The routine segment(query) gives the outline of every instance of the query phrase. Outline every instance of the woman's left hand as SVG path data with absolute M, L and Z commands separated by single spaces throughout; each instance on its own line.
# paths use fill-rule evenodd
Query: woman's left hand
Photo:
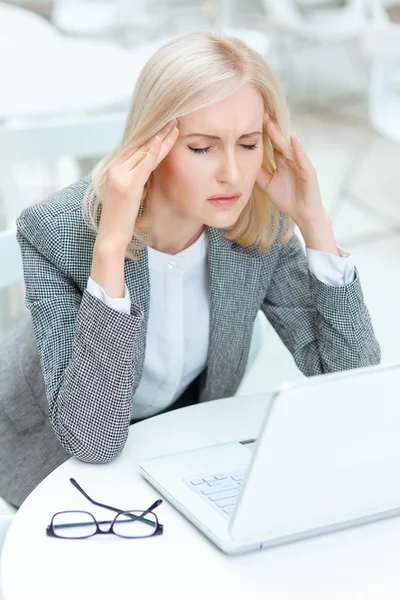
M 266 112 L 263 122 L 263 128 L 269 137 L 273 147 L 276 167 L 275 171 L 271 176 L 262 167 L 256 181 L 268 195 L 271 200 L 280 211 L 290 216 L 299 227 L 310 222 L 315 222 L 326 215 L 322 202 L 315 168 L 301 146 L 297 137 L 293 135 L 287 140 L 278 125 L 272 121 Z
M 271 175 L 261 168 L 256 181 L 280 211 L 290 216 L 299 228 L 306 243 L 307 247 L 327 252 L 335 255 L 339 255 L 329 216 L 323 206 L 315 168 L 302 148 L 298 138 L 293 134 L 288 141 L 277 124 L 272 122 L 267 112 L 263 121 L 263 129 L 269 137 L 273 147 L 276 167 L 275 172 Z

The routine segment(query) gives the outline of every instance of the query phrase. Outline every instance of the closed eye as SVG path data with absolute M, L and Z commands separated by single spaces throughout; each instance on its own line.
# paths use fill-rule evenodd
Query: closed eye
M 187 147 L 192 151 L 196 153 L 204 153 L 209 152 L 211 148 L 210 146 L 203 148 L 193 148 L 190 146 Z M 249 145 L 242 144 L 241 146 L 247 150 L 253 150 L 257 148 L 257 144 L 253 144 Z

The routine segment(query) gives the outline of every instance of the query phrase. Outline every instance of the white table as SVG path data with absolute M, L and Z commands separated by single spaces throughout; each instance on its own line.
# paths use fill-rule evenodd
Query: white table
M 57 469 L 36 488 L 19 510 L 5 540 L 1 566 L 4 600 L 88 598 L 103 599 L 127 598 L 224 599 L 249 597 L 291 600 L 312 599 L 391 600 L 400 597 L 400 572 L 398 565 L 400 542 L 400 519 L 393 519 L 263 551 L 237 556 L 226 556 L 219 550 L 172 507 L 165 502 L 156 510 L 165 533 L 159 537 L 137 540 L 122 540 L 114 536 L 96 536 L 87 540 L 61 540 L 46 537 L 45 530 L 54 512 L 65 510 L 87 510 L 100 518 L 111 514 L 92 505 L 70 484 L 69 477 L 74 477 L 95 500 L 127 509 L 146 508 L 160 495 L 139 475 L 137 465 L 147 457 L 256 435 L 263 417 L 267 396 L 241 396 L 190 407 L 155 417 L 132 426 L 127 444 L 121 456 L 113 462 L 105 465 L 90 465 L 72 459 Z

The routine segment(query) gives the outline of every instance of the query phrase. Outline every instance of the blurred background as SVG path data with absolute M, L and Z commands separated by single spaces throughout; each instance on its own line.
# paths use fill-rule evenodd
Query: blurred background
M 133 87 L 144 62 L 168 39 L 192 30 L 209 29 L 236 35 L 261 53 L 275 70 L 286 91 L 292 117 L 292 132 L 297 134 L 316 167 L 325 205 L 331 216 L 339 245 L 354 255 L 385 363 L 400 360 L 400 136 L 400 1 L 380 0 L 12 0 L 0 3 L 0 342 L 26 312 L 19 251 L 15 241 L 15 220 L 23 208 L 42 199 L 88 173 L 97 160 L 112 149 L 121 134 Z M 289 353 L 268 324 L 264 345 L 250 373 L 242 383 L 241 393 L 261 392 L 300 375 Z

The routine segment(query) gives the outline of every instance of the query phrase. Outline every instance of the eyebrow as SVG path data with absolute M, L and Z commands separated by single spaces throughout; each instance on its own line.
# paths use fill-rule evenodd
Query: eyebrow
M 210 139 L 214 139 L 218 140 L 222 139 L 217 136 L 209 134 L 199 133 L 194 133 L 184 136 L 185 138 L 196 137 L 204 137 Z M 244 138 L 242 137 L 247 137 L 258 134 L 262 136 L 262 132 L 258 131 L 254 131 L 254 132 L 243 134 L 239 139 Z

